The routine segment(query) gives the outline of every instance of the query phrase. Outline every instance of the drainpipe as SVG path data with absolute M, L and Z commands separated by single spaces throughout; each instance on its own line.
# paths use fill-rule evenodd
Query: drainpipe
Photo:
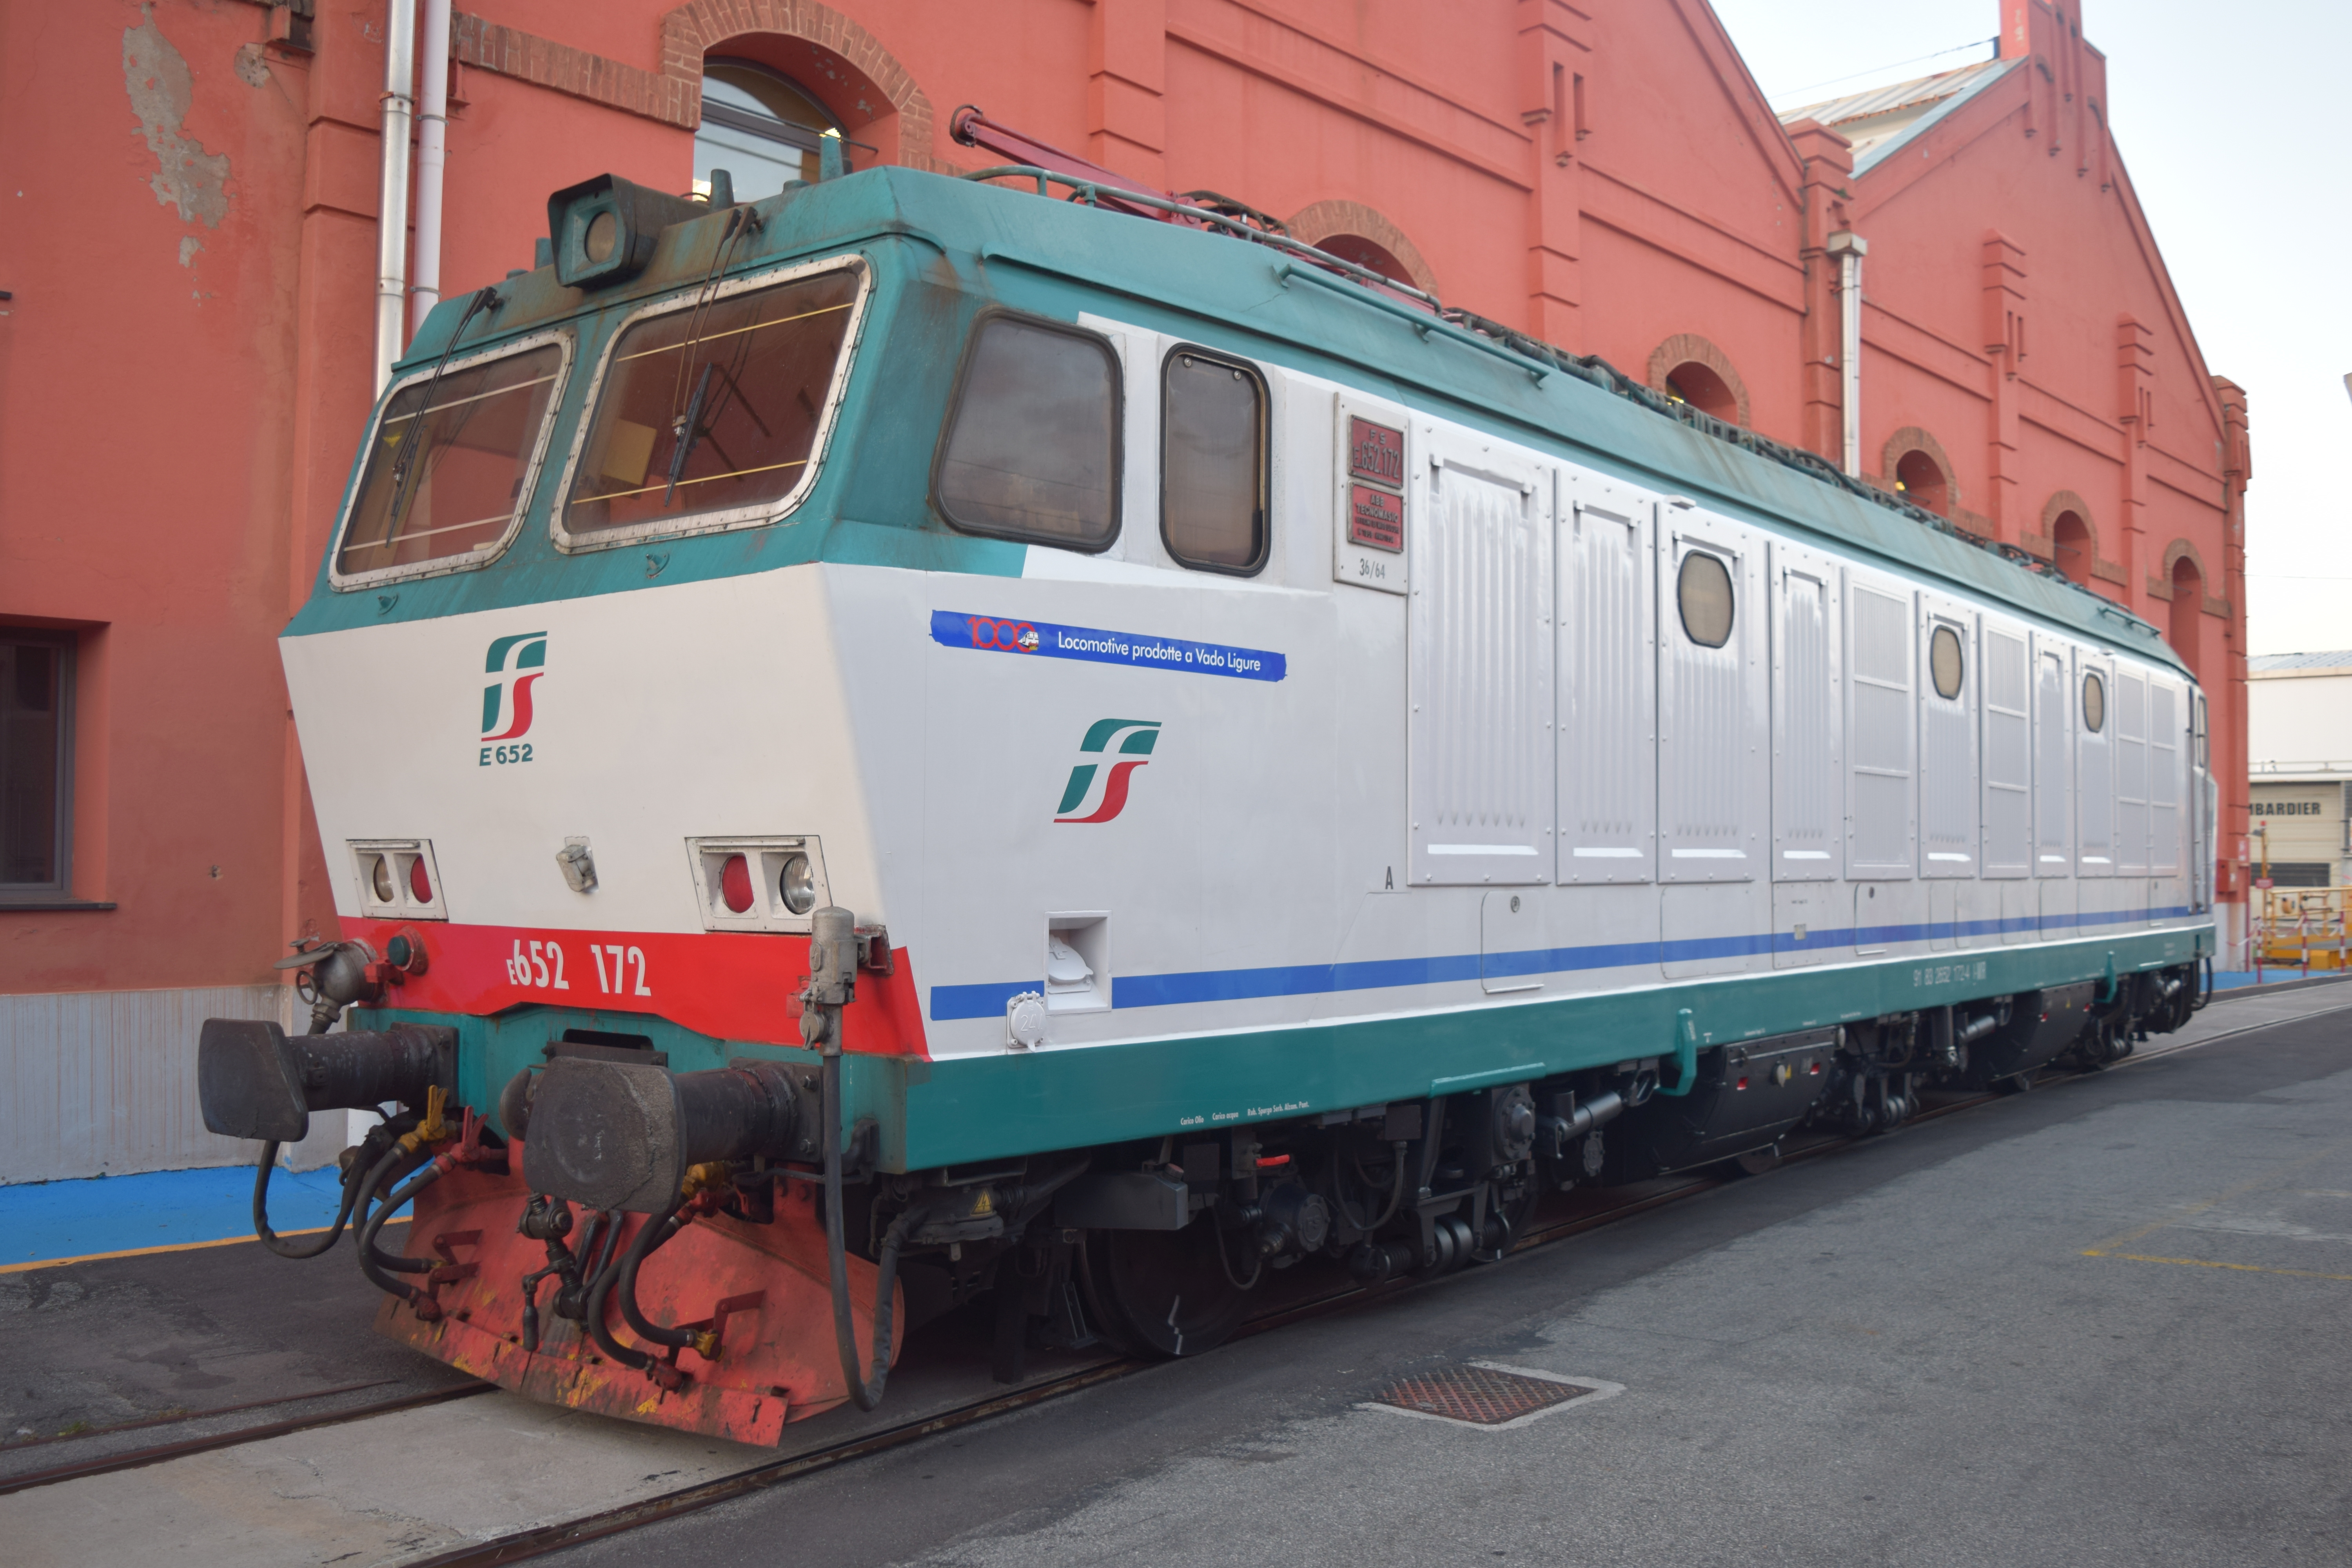
M 447 110 L 450 0 L 422 0 L 418 97 L 419 136 L 415 187 L 415 283 L 412 290 L 414 333 L 439 300 L 444 175 Z
M 392 366 L 405 343 L 407 229 L 415 44 L 416 0 L 386 0 L 386 68 L 383 107 L 374 391 L 380 395 L 390 379 Z
M 1866 240 L 1853 232 L 1842 230 L 1828 236 L 1826 250 L 1839 259 L 1842 332 L 1841 363 L 1843 435 L 1843 470 L 1847 476 L 1859 478 L 1861 471 L 1861 264 L 1867 248 Z

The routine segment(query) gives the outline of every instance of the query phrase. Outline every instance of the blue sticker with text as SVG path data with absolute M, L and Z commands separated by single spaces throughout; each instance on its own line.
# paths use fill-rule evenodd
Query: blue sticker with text
M 1285 679 L 1287 661 L 1282 653 L 1219 644 L 948 611 L 933 611 L 930 628 L 932 638 L 943 646 L 979 651 L 1055 658 L 1271 681 Z

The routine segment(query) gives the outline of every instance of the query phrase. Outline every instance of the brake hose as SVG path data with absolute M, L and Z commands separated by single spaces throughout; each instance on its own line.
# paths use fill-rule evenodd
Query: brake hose
M 605 1321 L 604 1304 L 617 1284 L 625 1279 L 633 1283 L 635 1267 L 668 1237 L 656 1235 L 670 1226 L 688 1198 L 682 1188 L 662 1213 L 649 1215 L 622 1258 L 598 1272 L 590 1288 L 585 1306 L 585 1321 L 593 1342 L 618 1364 L 635 1370 L 646 1370 L 655 1359 L 650 1353 L 619 1344 Z M 671 1343 L 647 1329 L 625 1297 L 623 1313 L 632 1330 L 657 1342 Z
M 1370 1235 L 1391 1221 L 1401 1208 L 1405 1184 L 1405 1143 L 1400 1141 L 1392 1145 L 1393 1179 L 1386 1207 L 1377 1218 L 1368 1223 L 1359 1220 L 1345 1195 L 1339 1152 L 1335 1142 L 1331 1162 L 1331 1186 L 1341 1217 L 1353 1228 Z M 1360 1164 L 1351 1159 L 1351 1163 L 1358 1163 L 1358 1177 L 1361 1179 Z
M 392 1194 L 367 1220 L 359 1237 L 360 1265 L 364 1275 L 382 1290 L 414 1303 L 425 1299 L 425 1293 L 413 1286 L 387 1277 L 383 1270 L 387 1268 L 404 1273 L 427 1273 L 436 1266 L 433 1258 L 395 1258 L 379 1253 L 374 1245 L 377 1233 L 392 1215 L 445 1173 L 446 1167 L 436 1159 Z M 371 1185 L 378 1173 L 394 1156 L 389 1154 L 370 1174 Z
M 270 1251 L 285 1258 L 300 1259 L 317 1257 L 331 1249 L 341 1237 L 352 1213 L 362 1176 L 356 1161 L 341 1173 L 341 1194 L 338 1212 L 331 1226 L 312 1245 L 294 1245 L 284 1240 L 269 1226 L 267 1206 L 268 1190 L 281 1145 L 277 1141 L 265 1141 L 257 1165 L 252 1205 L 252 1216 L 256 1235 Z
M 887 1231 L 880 1249 L 873 1321 L 874 1365 L 870 1373 L 862 1369 L 856 1343 L 848 1285 L 844 1232 L 841 1130 L 840 1058 L 837 1040 L 827 1038 L 823 1061 L 823 1139 L 828 1261 L 837 1351 L 849 1394 L 862 1411 L 878 1407 L 889 1373 L 894 1297 L 898 1253 L 913 1223 L 913 1210 L 900 1213 Z
M 688 1200 L 682 1191 L 665 1215 L 646 1225 L 623 1257 L 614 1278 L 622 1317 L 641 1341 L 680 1349 L 695 1345 L 697 1335 L 694 1330 L 656 1325 L 646 1318 L 635 1298 L 637 1275 L 642 1263 L 682 1230 L 688 1222 L 678 1213 Z

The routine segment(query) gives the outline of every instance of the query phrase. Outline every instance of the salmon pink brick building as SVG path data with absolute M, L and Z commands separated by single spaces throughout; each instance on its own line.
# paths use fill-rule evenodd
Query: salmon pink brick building
M 845 157 L 954 174 L 1003 161 L 949 135 L 959 105 L 1161 191 L 1222 193 L 1328 249 L 1572 352 L 1592 354 L 1721 418 L 1800 447 L 2065 575 L 2162 628 L 2210 693 L 2225 954 L 2242 934 L 2245 886 L 2244 493 L 2251 471 L 2246 395 L 2204 362 L 2107 124 L 2106 70 L 2076 0 L 2000 0 L 1994 58 L 1776 116 L 1704 0 L 1006 0 L 979 7 L 912 0 L 87 0 L 0 13 L 0 1182 L 227 1163 L 252 1151 L 204 1132 L 193 1089 L 197 1019 L 293 1015 L 272 963 L 298 935 L 335 931 L 331 870 L 313 826 L 274 639 L 317 575 L 387 351 L 432 304 L 534 266 L 551 192 L 607 172 L 663 191 L 763 196 Z

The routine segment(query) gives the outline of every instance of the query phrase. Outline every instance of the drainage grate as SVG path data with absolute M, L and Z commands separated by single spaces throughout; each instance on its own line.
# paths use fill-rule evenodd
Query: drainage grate
M 1482 1426 L 1499 1426 L 1600 1391 L 1585 1384 L 1536 1377 L 1470 1363 L 1427 1375 L 1402 1380 L 1377 1394 L 1374 1402 L 1406 1411 Z

